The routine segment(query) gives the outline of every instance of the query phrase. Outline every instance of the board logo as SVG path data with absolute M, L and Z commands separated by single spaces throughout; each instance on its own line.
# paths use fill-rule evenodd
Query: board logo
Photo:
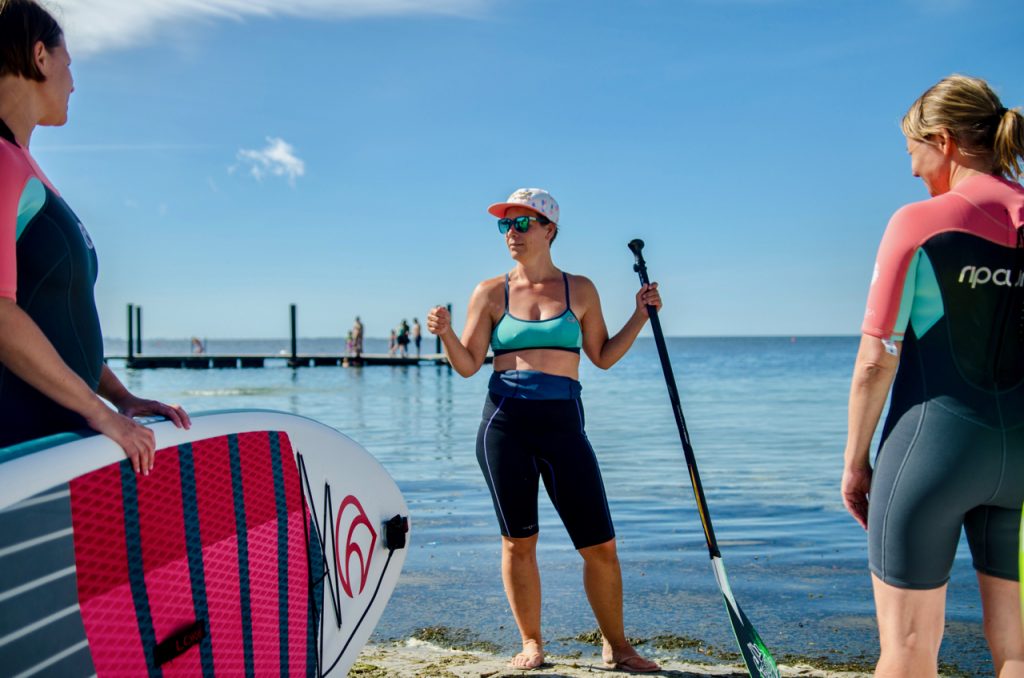
M 774 662 L 769 659 L 755 643 L 747 642 L 747 648 L 759 675 L 771 678 L 780 678 L 780 674 Z
M 377 532 L 358 499 L 353 495 L 348 495 L 341 503 L 337 514 L 335 532 L 335 557 L 336 571 L 342 587 L 348 597 L 353 598 L 362 593 L 367 582 L 371 563 L 375 550 L 377 539 Z M 353 592 L 356 576 L 358 576 L 358 591 Z
M 206 625 L 204 620 L 197 620 L 191 624 L 178 630 L 169 637 L 155 646 L 153 652 L 154 666 L 160 666 L 185 653 L 192 647 L 200 643 L 206 637 Z

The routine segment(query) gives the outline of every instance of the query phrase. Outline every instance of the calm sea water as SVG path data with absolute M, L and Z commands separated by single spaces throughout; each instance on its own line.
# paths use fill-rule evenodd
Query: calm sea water
M 844 338 L 675 338 L 667 342 L 716 532 L 735 596 L 775 656 L 798 655 L 836 661 L 873 661 L 878 653 L 864 532 L 842 508 L 839 491 L 849 377 L 858 339 Z M 491 502 L 476 461 L 474 448 L 489 368 L 466 380 L 443 367 L 285 368 L 282 363 L 255 370 L 128 370 L 116 359 L 110 365 L 134 393 L 180 403 L 191 411 L 245 407 L 281 409 L 321 420 L 361 442 L 393 474 L 409 505 L 415 530 L 403 576 L 373 637 L 378 640 L 407 637 L 420 628 L 439 624 L 465 630 L 510 651 L 519 639 L 499 580 L 500 542 Z M 713 577 L 653 339 L 641 339 L 621 362 L 606 373 L 584 362 L 581 373 L 589 436 L 601 462 L 623 564 L 627 633 L 644 638 L 669 634 L 701 639 L 720 650 L 734 650 L 730 627 Z M 543 492 L 539 554 L 544 592 L 544 632 L 552 652 L 596 651 L 570 638 L 597 627 L 581 590 L 581 562 Z M 980 601 L 966 546 L 962 540 L 950 585 L 942 660 L 969 674 L 992 672 L 981 628 Z M 210 353 L 279 352 L 289 345 L 283 340 L 209 342 Z M 299 352 L 338 352 L 344 343 L 340 339 L 300 340 Z M 146 353 L 186 353 L 187 340 L 146 342 Z M 654 655 L 693 658 L 687 651 L 653 650 Z M 369 339 L 366 352 L 385 352 L 384 342 Z M 123 354 L 124 342 L 110 341 L 108 354 Z

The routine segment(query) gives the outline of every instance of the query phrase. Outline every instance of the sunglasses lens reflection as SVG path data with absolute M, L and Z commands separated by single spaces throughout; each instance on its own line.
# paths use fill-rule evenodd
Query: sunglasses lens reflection
M 538 221 L 537 217 L 523 216 L 512 218 L 504 218 L 498 219 L 498 230 L 504 236 L 512 227 L 519 233 L 526 233 L 529 229 L 532 221 Z

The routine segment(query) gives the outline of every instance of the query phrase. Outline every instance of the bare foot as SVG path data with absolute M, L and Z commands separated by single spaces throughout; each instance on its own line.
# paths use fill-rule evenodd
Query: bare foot
M 510 661 L 510 667 L 518 669 L 529 670 L 538 668 L 544 664 L 544 655 L 542 645 L 539 641 L 531 640 L 523 640 L 523 651 L 519 653 Z

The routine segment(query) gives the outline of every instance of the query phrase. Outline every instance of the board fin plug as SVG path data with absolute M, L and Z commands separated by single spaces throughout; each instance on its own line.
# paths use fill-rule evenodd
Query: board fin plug
M 408 516 L 404 517 L 397 514 L 385 522 L 383 531 L 384 539 L 384 545 L 388 550 L 392 551 L 405 548 L 407 540 L 406 536 L 409 530 Z

